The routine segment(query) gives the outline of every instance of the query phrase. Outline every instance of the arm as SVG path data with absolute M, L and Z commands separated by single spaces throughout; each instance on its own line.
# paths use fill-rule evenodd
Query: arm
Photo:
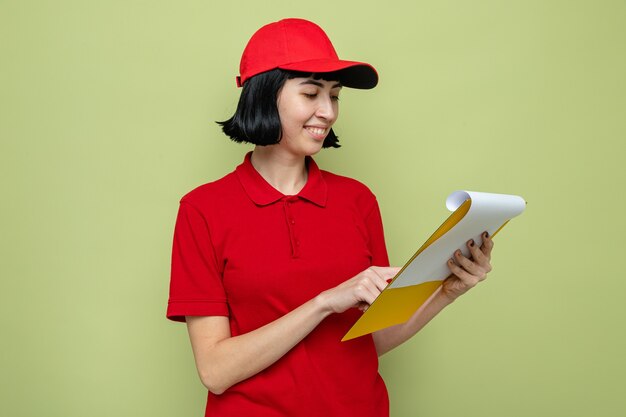
M 305 337 L 329 314 L 342 312 L 352 307 L 364 308 L 371 303 L 386 285 L 386 279 L 393 277 L 399 269 L 371 267 L 336 287 L 320 294 L 277 320 L 246 334 L 231 337 L 226 294 L 222 284 L 221 262 L 215 250 L 208 224 L 203 214 L 188 199 L 181 202 L 176 223 L 172 256 L 172 272 L 167 316 L 173 320 L 186 321 L 198 372 L 204 385 L 215 394 L 220 394 L 233 385 L 269 367 Z
M 487 274 L 492 269 L 490 261 L 493 244 L 491 237 L 485 232 L 482 237 L 483 243 L 479 249 L 471 239 L 467 244 L 471 254 L 471 259 L 462 255 L 460 251 L 455 252 L 452 259 L 447 261 L 452 275 L 445 280 L 442 285 L 425 304 L 420 307 L 407 322 L 375 332 L 373 336 L 377 352 L 379 356 L 395 348 L 409 339 L 419 331 L 442 310 L 463 294 L 485 279 Z
M 231 338 L 228 318 L 223 316 L 187 317 L 187 325 L 197 369 L 202 382 L 213 394 L 221 394 L 229 387 L 263 370 L 278 360 L 314 329 L 330 312 L 317 297 L 275 321 L 251 332 Z
M 260 372 L 278 360 L 304 338 L 327 316 L 334 313 L 340 313 L 352 307 L 364 308 L 369 305 L 386 285 L 386 280 L 392 277 L 398 272 L 399 268 L 385 268 L 371 267 L 338 286 L 324 292 L 282 317 L 266 325 L 246 334 L 231 337 L 228 318 L 219 316 L 187 317 L 187 324 L 197 369 L 203 384 L 214 394 L 221 394 L 231 386 Z

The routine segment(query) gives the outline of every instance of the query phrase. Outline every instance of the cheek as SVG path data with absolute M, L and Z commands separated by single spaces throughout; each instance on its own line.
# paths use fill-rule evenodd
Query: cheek
M 279 115 L 282 127 L 285 129 L 290 128 L 288 127 L 295 128 L 301 126 L 308 120 L 310 116 L 302 108 L 295 106 L 288 109 L 279 109 Z
M 290 141 L 292 137 L 298 136 L 301 126 L 297 120 L 292 117 L 292 115 L 283 113 L 280 117 L 281 128 L 282 138 L 288 141 Z
M 281 127 L 283 131 L 292 129 L 294 125 L 294 121 L 292 117 L 291 118 L 289 114 L 284 113 L 280 115 L 280 119 Z

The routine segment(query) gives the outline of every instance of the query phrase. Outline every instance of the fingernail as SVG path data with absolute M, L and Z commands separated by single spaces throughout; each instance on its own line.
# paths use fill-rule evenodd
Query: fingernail
M 489 233 L 487 232 L 484 233 L 485 238 L 488 238 L 489 237 Z
M 474 246 L 474 241 L 472 240 L 469 241 L 469 246 L 472 247 Z

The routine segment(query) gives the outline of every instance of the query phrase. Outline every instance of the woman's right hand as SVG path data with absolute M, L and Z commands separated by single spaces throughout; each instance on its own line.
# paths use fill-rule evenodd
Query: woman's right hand
M 233 385 L 262 371 L 277 361 L 309 334 L 323 320 L 332 313 L 340 313 L 352 307 L 357 307 L 365 310 L 387 285 L 387 280 L 393 278 L 401 268 L 389 267 L 371 267 L 352 278 L 333 288 L 323 292 L 318 296 L 279 318 L 249 332 L 232 336 L 228 317 L 218 316 L 193 317 L 186 316 L 187 324 L 198 371 L 204 385 L 215 394 L 220 394 Z
M 364 312 L 368 308 L 387 285 L 389 281 L 400 271 L 401 267 L 382 267 L 372 266 L 361 272 L 352 278 L 335 287 L 320 294 L 320 299 L 327 310 L 332 313 L 341 313 L 351 308 L 358 308 Z

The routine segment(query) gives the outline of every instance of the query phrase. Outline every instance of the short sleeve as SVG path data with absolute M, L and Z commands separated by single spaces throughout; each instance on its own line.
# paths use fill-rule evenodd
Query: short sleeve
M 222 282 L 222 277 L 206 220 L 196 208 L 183 200 L 180 204 L 175 227 L 172 254 L 169 300 L 167 310 L 167 318 L 174 321 L 185 321 L 185 316 L 229 316 L 227 300 Z
M 389 266 L 389 261 L 384 236 L 384 232 L 381 214 L 377 201 L 374 196 L 373 205 L 365 219 L 365 222 L 368 233 L 368 247 L 372 255 L 372 266 Z

